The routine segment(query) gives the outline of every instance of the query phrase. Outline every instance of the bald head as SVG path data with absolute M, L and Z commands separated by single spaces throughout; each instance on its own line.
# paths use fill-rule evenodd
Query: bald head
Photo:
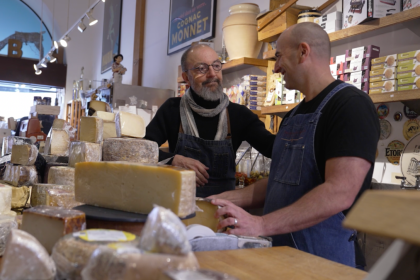
M 195 44 L 191 46 L 186 50 L 185 50 L 181 58 L 181 63 L 182 71 L 187 71 L 188 67 L 189 58 L 194 52 L 204 48 L 207 49 L 215 51 L 213 49 L 206 45 L 200 44 Z

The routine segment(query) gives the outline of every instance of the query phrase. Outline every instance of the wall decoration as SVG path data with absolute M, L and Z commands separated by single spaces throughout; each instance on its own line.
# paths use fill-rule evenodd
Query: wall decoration
M 377 111 L 379 119 L 383 119 L 387 117 L 389 113 L 389 109 L 387 105 L 383 104 L 382 104 L 377 107 Z
M 404 149 L 401 155 L 401 172 L 408 182 L 414 186 L 416 181 L 415 175 L 420 175 L 419 163 L 420 165 L 420 146 L 419 142 L 420 138 L 420 134 L 415 135 L 407 144 Z
M 380 120 L 380 140 L 384 140 L 388 138 L 390 136 L 392 129 L 391 123 L 389 121 L 385 120 Z
M 407 118 L 412 119 L 416 119 L 418 116 L 418 114 L 405 105 L 404 106 L 404 114 Z
M 420 121 L 416 119 L 410 119 L 412 120 L 407 120 L 404 124 L 403 129 L 403 133 L 404 137 L 406 140 L 410 140 L 413 136 L 419 132 L 420 132 Z
M 114 61 L 113 60 L 114 56 L 120 53 L 121 22 L 122 6 L 122 0 L 108 0 L 105 2 L 104 13 L 103 34 L 102 41 L 102 51 L 101 74 L 111 69 L 111 67 Z
M 394 116 L 394 120 L 398 122 L 401 121 L 402 121 L 403 116 L 401 112 L 400 113 L 399 111 L 395 113 Z
M 212 38 L 214 37 L 215 31 L 216 0 L 171 0 L 170 9 L 170 13 L 167 54 L 168 55 L 191 45 L 192 42 Z
M 391 142 L 390 142 L 385 150 L 385 154 L 389 162 L 394 165 L 399 165 L 400 161 L 400 157 L 405 145 L 401 141 L 395 140 Z

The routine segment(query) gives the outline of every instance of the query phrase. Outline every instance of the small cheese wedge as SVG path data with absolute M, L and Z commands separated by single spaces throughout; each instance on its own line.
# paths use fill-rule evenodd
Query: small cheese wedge
M 37 206 L 23 211 L 22 230 L 27 232 L 34 236 L 44 246 L 48 253 L 51 253 L 54 245 L 61 237 L 74 232 L 85 230 L 86 226 L 86 221 L 84 212 L 76 210 L 72 210 L 55 207 L 45 206 Z
M 81 141 L 79 142 L 72 142 L 70 146 L 69 165 L 71 167 L 75 167 L 76 163 L 83 162 L 90 162 L 101 161 L 102 157 L 102 148 L 101 144 L 86 142 Z
M 70 138 L 68 133 L 66 130 L 60 129 L 52 129 L 51 132 L 50 145 L 49 149 L 46 153 L 53 155 L 64 156 L 68 156 L 70 142 Z M 48 149 L 47 145 L 45 149 Z
M 12 165 L 8 164 L 6 168 L 5 172 L 3 176 L 3 180 L 7 183 L 8 183 L 16 187 L 25 186 L 29 186 L 38 183 L 38 175 L 35 166 L 22 166 Z
M 195 175 L 194 171 L 172 166 L 144 165 L 146 164 L 123 162 L 84 162 L 76 165 L 75 180 L 75 191 L 76 201 L 97 206 L 125 211 L 148 214 L 153 208 L 154 204 L 167 208 L 180 217 L 185 217 L 195 212 L 195 196 L 196 190 Z
M 156 142 L 143 139 L 129 138 L 110 138 L 103 141 L 103 161 L 123 161 L 143 163 L 156 164 L 158 163 L 159 152 L 159 148 Z
M 97 111 L 91 116 L 95 116 L 100 118 L 104 120 L 105 121 L 110 121 L 114 122 L 115 118 L 115 114 L 110 112 L 98 111 Z
M 84 141 L 94 143 L 98 143 L 98 144 L 102 142 L 103 132 L 103 120 L 97 117 L 83 117 L 81 118 L 80 129 L 80 141 Z
M 30 187 L 25 186 L 17 187 L 11 186 L 12 190 L 12 194 L 11 209 L 16 209 L 25 207 L 26 205 L 30 200 L 31 191 Z
M 63 166 L 53 166 L 49 169 L 48 176 L 48 184 L 61 185 L 74 186 L 74 179 L 75 169 L 71 167 Z
M 110 138 L 114 138 L 117 137 L 116 127 L 116 123 L 112 121 L 104 121 L 103 126 L 104 124 L 103 135 L 103 140 Z
M 125 112 L 119 112 L 116 116 L 115 123 L 116 121 L 117 135 L 119 137 L 124 137 L 143 138 L 145 135 L 145 125 L 144 121 L 142 117 L 131 113 Z
M 105 102 L 94 100 L 93 100 L 89 102 L 89 108 L 91 108 L 95 110 L 96 111 L 106 111 L 107 103 Z
M 37 280 L 42 279 L 49 280 L 53 280 L 56 274 L 56 267 L 54 262 L 45 249 L 35 237 L 24 231 L 16 229 L 12 229 L 7 239 L 6 248 L 3 257 L 0 275 L 0 279 L 14 279 Z
M 8 185 L 2 184 L 0 184 L 0 214 L 8 213 L 11 209 L 12 193 L 12 187 Z
M 14 164 L 23 165 L 34 165 L 38 155 L 38 150 L 36 146 L 34 145 L 26 144 L 22 144 L 24 145 L 13 145 L 12 150 L 11 162 Z
M 63 119 L 54 119 L 52 127 L 54 129 L 62 129 L 64 128 L 65 120 Z
M 36 184 L 32 186 L 31 201 L 31 206 L 33 207 L 37 206 L 48 205 L 47 200 L 47 194 L 48 190 L 56 189 L 60 189 L 69 191 L 73 193 L 74 193 L 74 186 L 63 185 L 47 184 Z M 55 205 L 50 205 L 53 206 Z
M 12 149 L 13 145 L 19 145 L 28 144 L 32 144 L 32 142 L 30 138 L 14 136 L 9 136 L 7 137 L 3 137 L 2 152 L 2 156 L 12 153 Z
M 76 202 L 74 194 L 74 191 L 70 191 L 63 189 L 51 189 L 47 191 L 46 198 L 46 204 L 47 206 L 60 207 L 67 209 L 71 209 L 77 206 L 81 205 L 81 203 Z
M 216 211 L 220 208 L 216 205 L 212 204 L 210 199 L 202 198 L 196 198 L 196 204 L 197 208 L 195 217 L 188 219 L 182 220 L 182 221 L 186 227 L 187 226 L 194 224 L 199 224 L 207 227 L 211 229 L 215 232 L 219 231 L 218 230 L 217 228 L 219 221 L 220 220 L 214 217 Z

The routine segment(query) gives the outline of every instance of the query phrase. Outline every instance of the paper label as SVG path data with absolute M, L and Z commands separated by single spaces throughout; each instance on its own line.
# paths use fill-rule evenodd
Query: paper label
M 91 242 L 100 241 L 118 242 L 123 241 L 131 241 L 135 239 L 135 235 L 126 232 L 113 230 L 103 230 L 97 229 L 99 230 L 87 230 L 79 232 L 73 234 L 73 236 L 81 238 L 83 240 Z

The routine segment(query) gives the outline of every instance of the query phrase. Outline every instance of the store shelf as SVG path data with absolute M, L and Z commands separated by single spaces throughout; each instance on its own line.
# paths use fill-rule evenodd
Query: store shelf
M 262 107 L 261 114 L 264 115 L 276 115 L 282 118 L 284 117 L 284 115 L 297 106 L 300 103 L 293 103 L 295 104 L 279 105 L 264 107 Z
M 369 32 L 391 26 L 420 18 L 420 6 L 412 9 L 374 20 L 348 28 L 339 31 L 333 32 L 329 34 L 330 39 L 331 43 L 360 35 Z M 272 50 L 263 53 L 263 59 L 274 59 L 276 50 Z

